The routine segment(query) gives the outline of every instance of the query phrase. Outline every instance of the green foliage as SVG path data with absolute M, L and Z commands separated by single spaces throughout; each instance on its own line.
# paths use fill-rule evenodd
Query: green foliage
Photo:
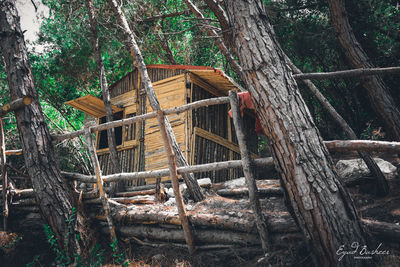
M 301 1 L 295 0 L 287 0 L 285 1 L 267 1 L 267 10 L 281 45 L 297 66 L 304 72 L 326 72 L 347 69 L 351 68 L 343 55 L 334 31 L 331 25 L 329 8 L 326 1 L 306 0 Z M 381 67 L 399 65 L 400 51 L 399 42 L 400 18 L 397 1 L 350 0 L 345 2 L 351 25 L 359 42 L 375 65 Z M 315 81 L 316 85 L 329 101 L 359 135 L 363 132 L 367 122 L 371 121 L 379 126 L 380 120 L 374 112 L 358 77 L 353 79 L 340 79 Z M 314 118 L 317 125 L 325 139 L 343 138 L 342 134 L 337 130 L 337 126 L 314 97 L 299 83 L 303 96 Z M 391 76 L 384 76 L 386 85 L 392 90 L 392 95 L 400 100 L 396 90 L 400 85 L 400 78 Z
M 16 237 L 6 244 L 5 245 L 1 245 L 0 248 L 3 249 L 8 249 L 13 247 L 17 245 L 23 238 L 23 236 L 16 236 Z
M 110 246 L 112 249 L 112 253 L 114 264 L 116 264 L 120 265 L 124 267 L 128 267 L 129 266 L 129 262 L 126 258 L 126 254 L 123 250 L 121 253 L 118 247 L 117 239 L 115 239 L 110 245 Z
M 39 261 L 40 255 L 38 254 L 36 255 L 35 255 L 32 261 L 26 264 L 26 267 L 34 267 Z

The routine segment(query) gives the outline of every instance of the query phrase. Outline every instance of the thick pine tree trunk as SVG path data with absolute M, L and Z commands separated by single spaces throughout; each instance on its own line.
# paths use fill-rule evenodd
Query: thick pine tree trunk
M 77 206 L 72 189 L 61 175 L 56 163 L 52 142 L 48 128 L 46 124 L 34 85 L 30 66 L 28 60 L 23 34 L 20 27 L 18 14 L 15 5 L 15 0 L 0 1 L 0 47 L 6 67 L 11 96 L 13 100 L 27 95 L 32 96 L 32 104 L 15 112 L 26 168 L 31 179 L 36 199 L 39 204 L 42 215 L 53 231 L 61 246 L 65 248 L 67 253 L 72 256 L 76 253 L 85 253 L 90 236 L 86 224 L 86 218 L 79 209 L 74 221 L 68 224 L 67 220 L 71 215 L 73 208 Z M 75 234 L 80 234 L 80 242 L 75 241 Z
M 100 75 L 100 80 L 102 92 L 106 113 L 106 118 L 107 122 L 113 121 L 113 116 L 112 107 L 110 99 L 109 89 L 107 79 L 105 73 L 105 69 L 103 61 L 101 55 L 101 48 L 99 43 L 97 26 L 97 22 L 95 17 L 94 8 L 92 1 L 88 0 L 84 3 L 86 3 L 87 12 L 88 12 L 93 41 L 93 47 L 95 51 L 96 58 L 99 71 Z M 114 173 L 122 173 L 121 168 L 118 157 L 116 146 L 115 132 L 115 128 L 107 129 L 107 137 L 111 161 L 113 168 Z M 124 184 L 120 182 L 111 183 L 111 188 L 110 195 L 113 197 L 114 193 L 123 191 Z
M 343 0 L 328 0 L 331 16 L 332 23 L 338 37 L 339 42 L 346 57 L 350 64 L 355 68 L 374 68 L 368 57 L 353 33 L 352 28 L 349 22 L 344 2 Z M 391 137 L 396 140 L 400 140 L 400 110 L 385 85 L 381 77 L 377 76 L 370 76 L 361 78 L 361 81 L 366 91 L 372 107 L 382 120 Z
M 264 131 L 269 139 L 274 158 L 275 166 L 280 173 L 282 184 L 299 225 L 305 236 L 310 240 L 314 253 L 319 261 L 320 266 L 356 266 L 361 263 L 365 266 L 368 262 L 358 262 L 351 256 L 344 257 L 339 263 L 336 253 L 341 245 L 350 246 L 353 242 L 366 243 L 361 225 L 353 203 L 348 194 L 339 181 L 331 159 L 308 110 L 300 94 L 290 68 L 285 60 L 285 56 L 278 43 L 265 11 L 262 1 L 248 0 L 225 1 L 227 12 L 233 32 L 233 41 L 236 47 L 237 54 L 244 71 L 243 79 L 249 89 Z

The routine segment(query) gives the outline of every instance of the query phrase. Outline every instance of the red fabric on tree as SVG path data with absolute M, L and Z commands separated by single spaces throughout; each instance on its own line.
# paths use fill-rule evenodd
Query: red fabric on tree
M 238 93 L 238 94 L 240 101 L 240 109 L 241 115 L 243 118 L 243 112 L 245 108 L 250 109 L 255 111 L 255 108 L 249 92 L 240 92 L 242 93 Z M 258 134 L 264 134 L 260 121 L 256 113 L 255 132 Z M 232 116 L 232 112 L 230 109 L 229 114 L 231 118 Z

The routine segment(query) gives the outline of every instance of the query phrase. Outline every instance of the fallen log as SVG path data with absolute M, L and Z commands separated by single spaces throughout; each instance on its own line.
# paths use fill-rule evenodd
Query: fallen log
M 115 194 L 115 197 L 130 197 L 142 195 L 148 195 L 155 194 L 156 191 L 155 188 L 153 189 L 145 190 L 141 191 L 125 192 L 120 192 Z
M 11 191 L 12 197 L 17 199 L 28 198 L 33 198 L 35 197 L 33 189 L 12 189 Z
M 217 190 L 217 194 L 221 196 L 228 197 L 238 197 L 248 196 L 249 193 L 248 188 L 242 187 L 244 188 L 226 189 L 221 189 Z M 267 197 L 274 196 L 281 196 L 283 195 L 283 191 L 281 187 L 271 187 L 269 188 L 258 188 L 258 195 L 261 196 L 269 196 Z
M 240 233 L 231 231 L 217 230 L 195 229 L 194 234 L 196 242 L 200 243 L 215 244 L 239 244 L 243 246 L 254 245 L 259 245 L 260 243 L 258 235 L 251 233 Z M 159 227 L 139 225 L 133 226 L 121 226 L 117 228 L 121 236 L 128 237 L 132 237 L 132 236 L 145 238 L 153 240 L 167 240 L 171 242 L 181 243 L 185 242 L 184 236 L 182 230 L 178 229 L 166 229 Z M 299 233 L 294 234 L 275 234 L 271 235 L 272 243 L 278 243 L 285 239 L 285 245 L 289 242 L 302 242 L 303 236 Z M 107 232 L 109 230 L 105 227 L 102 227 L 103 232 Z
M 118 197 L 112 198 L 110 199 L 119 203 L 126 204 L 154 204 L 156 203 L 154 195 L 139 195 L 141 196 L 127 197 Z
M 36 205 L 37 203 L 35 198 L 22 198 L 24 199 L 20 199 L 15 202 L 12 202 L 11 205 L 16 207 L 19 206 L 29 206 Z
M 366 219 L 361 219 L 361 221 L 371 235 L 377 238 L 377 239 L 396 243 L 400 243 L 400 225 L 398 225 L 391 223 L 377 221 Z
M 241 232 L 256 232 L 254 221 L 254 214 L 251 209 L 248 201 L 234 200 L 218 197 L 210 197 L 210 198 L 195 205 L 186 205 L 187 213 L 189 220 L 194 227 L 210 228 L 215 229 L 240 231 Z M 113 218 L 120 225 L 140 224 L 143 223 L 180 225 L 178 214 L 176 208 L 172 206 L 158 205 L 144 205 L 140 206 L 121 208 L 114 208 L 113 213 Z M 298 231 L 296 224 L 287 211 L 282 198 L 264 199 L 261 202 L 263 213 L 269 226 L 271 232 L 294 232 Z

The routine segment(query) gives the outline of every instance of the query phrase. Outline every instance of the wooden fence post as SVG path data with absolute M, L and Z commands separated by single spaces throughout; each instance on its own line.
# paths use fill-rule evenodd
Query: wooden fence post
M 164 114 L 162 110 L 157 110 L 157 118 L 159 123 L 161 135 L 164 142 L 164 147 L 167 155 L 170 175 L 171 180 L 175 197 L 176 203 L 178 210 L 179 217 L 183 228 L 185 239 L 191 254 L 194 252 L 194 243 L 192 231 L 190 226 L 188 220 L 183 201 L 179 186 L 179 182 L 175 157 L 170 140 L 168 137 L 167 129 L 165 123 Z
M 230 91 L 229 96 L 233 119 L 233 121 L 240 150 L 244 175 L 247 183 L 249 194 L 249 201 L 254 213 L 256 225 L 260 236 L 262 247 L 264 252 L 268 252 L 269 246 L 269 241 L 268 230 L 266 222 L 261 210 L 260 201 L 259 202 L 258 191 L 254 175 L 253 166 L 249 150 L 247 145 L 245 136 L 244 131 L 244 125 L 242 120 L 240 111 L 239 106 L 239 101 L 237 93 L 234 91 Z
M 6 158 L 6 151 L 4 134 L 3 123 L 1 116 L 0 119 L 0 140 L 1 158 L 2 178 L 2 188 L 3 208 L 3 230 L 7 232 L 8 208 L 8 186 Z
M 108 202 L 107 197 L 104 191 L 102 178 L 101 175 L 101 171 L 99 162 L 96 154 L 95 149 L 94 143 L 92 138 L 90 128 L 86 128 L 85 131 L 85 137 L 87 144 L 89 152 L 94 168 L 96 177 L 96 181 L 100 196 L 100 197 L 103 207 L 109 228 L 110 234 L 111 242 L 115 242 L 117 239 L 115 228 L 111 217 L 110 211 L 110 207 Z

